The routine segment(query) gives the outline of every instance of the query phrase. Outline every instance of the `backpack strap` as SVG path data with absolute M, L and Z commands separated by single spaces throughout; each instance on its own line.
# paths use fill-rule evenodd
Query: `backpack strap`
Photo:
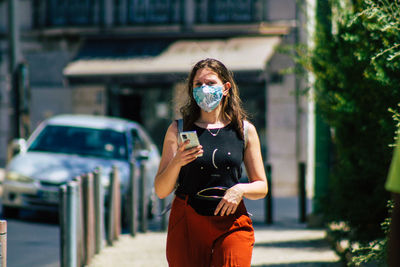
M 177 120 L 178 128 L 178 134 L 183 131 L 183 119 L 179 119 Z
M 178 145 L 180 141 L 180 139 L 179 135 L 182 131 L 183 133 L 183 119 L 178 119 L 179 120 L 176 120 L 177 124 L 177 128 L 178 130 L 177 135 Z
M 243 120 L 243 126 L 244 142 L 244 149 L 248 148 L 247 147 L 248 139 L 248 134 L 249 122 L 247 120 Z

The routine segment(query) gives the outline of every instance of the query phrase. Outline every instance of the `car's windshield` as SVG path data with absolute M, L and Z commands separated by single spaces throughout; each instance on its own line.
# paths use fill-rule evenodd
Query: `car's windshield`
M 64 126 L 48 125 L 42 130 L 29 147 L 27 151 L 41 151 L 59 153 L 74 154 L 112 159 L 127 159 L 127 152 L 125 139 L 125 135 L 119 132 L 107 129 L 98 129 Z

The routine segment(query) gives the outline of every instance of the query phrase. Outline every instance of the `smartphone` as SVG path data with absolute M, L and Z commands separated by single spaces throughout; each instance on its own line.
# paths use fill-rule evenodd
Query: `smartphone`
M 181 142 L 186 142 L 184 141 L 189 140 L 190 142 L 186 145 L 186 149 L 189 149 L 197 146 L 200 145 L 198 137 L 196 131 L 183 131 L 185 132 L 180 132 L 180 136 Z M 202 156 L 202 153 L 201 155 L 198 156 Z

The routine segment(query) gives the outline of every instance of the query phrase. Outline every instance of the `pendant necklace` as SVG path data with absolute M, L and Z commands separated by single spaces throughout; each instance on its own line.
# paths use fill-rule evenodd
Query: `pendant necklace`
M 211 135 L 215 137 L 216 136 L 217 136 L 221 129 L 220 127 L 216 133 L 211 132 L 210 129 L 207 128 L 207 130 Z

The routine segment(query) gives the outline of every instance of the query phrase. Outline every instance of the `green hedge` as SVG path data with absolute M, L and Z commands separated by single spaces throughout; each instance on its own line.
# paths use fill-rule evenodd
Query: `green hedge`
M 335 0 L 330 2 L 335 9 L 333 25 L 337 28 L 333 34 L 331 27 L 324 22 L 326 18 L 317 20 L 315 47 L 311 54 L 309 64 L 316 78 L 315 88 L 316 102 L 321 115 L 332 130 L 332 136 L 334 161 L 330 179 L 330 192 L 324 200 L 324 213 L 329 221 L 346 221 L 352 229 L 351 239 L 366 242 L 383 235 L 379 225 L 387 216 L 386 203 L 389 197 L 388 193 L 383 189 L 392 155 L 392 148 L 388 145 L 393 143 L 395 124 L 388 109 L 395 109 L 400 100 L 400 56 L 397 52 L 400 35 L 394 28 L 387 27 L 390 18 L 383 19 L 379 16 L 385 13 L 382 7 L 375 3 L 385 3 L 385 1 L 355 1 L 353 8 L 341 7 L 341 1 Z

